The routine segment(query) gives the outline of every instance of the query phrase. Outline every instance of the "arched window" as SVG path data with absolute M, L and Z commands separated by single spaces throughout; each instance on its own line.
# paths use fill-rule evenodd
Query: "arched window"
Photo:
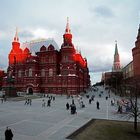
M 45 69 L 42 69 L 41 72 L 41 77 L 45 77 Z
M 53 76 L 53 69 L 49 69 L 49 76 Z
M 20 69 L 18 72 L 18 77 L 21 77 L 22 75 L 22 71 Z
M 32 69 L 30 67 L 29 72 L 29 77 L 32 77 Z

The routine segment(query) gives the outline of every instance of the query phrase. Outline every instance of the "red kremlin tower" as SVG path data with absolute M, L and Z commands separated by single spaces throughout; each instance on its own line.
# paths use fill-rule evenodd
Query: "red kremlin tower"
M 12 43 L 12 49 L 9 55 L 9 65 L 12 65 L 16 63 L 21 63 L 25 62 L 26 59 L 29 55 L 30 57 L 29 49 L 27 48 L 26 47 L 23 51 L 20 47 L 20 42 L 19 41 L 17 29 L 16 28 L 16 33 L 14 39 Z
M 72 42 L 72 35 L 70 30 L 69 23 L 68 19 L 67 18 L 66 30 L 65 28 L 65 33 L 63 36 L 63 42 L 60 50 L 56 47 L 55 43 L 48 43 L 48 40 L 44 41 L 37 41 L 29 43 L 28 44 L 25 48 L 25 49 L 20 48 L 20 45 L 17 31 L 13 42 L 12 43 L 12 49 L 9 55 L 9 65 L 7 73 L 8 77 L 5 80 L 4 84 L 4 88 L 7 88 L 12 84 L 7 82 L 10 76 L 13 79 L 12 86 L 15 87 L 17 92 L 25 92 L 29 94 L 38 93 L 43 93 L 48 94 L 52 93 L 59 94 L 65 94 L 69 95 L 74 94 L 79 94 L 80 92 L 84 92 L 90 85 L 90 80 L 89 71 L 87 65 L 87 59 L 83 58 L 81 54 L 76 52 L 75 48 Z
M 115 46 L 115 50 L 114 59 L 113 67 L 112 71 L 115 72 L 119 72 L 121 70 L 120 61 L 119 53 L 118 52 L 117 41 L 114 42 L 116 42 Z
M 137 34 L 137 39 L 135 43 L 135 46 L 132 50 L 133 58 L 133 63 L 134 77 L 140 79 L 140 25 L 139 23 L 138 36 Z

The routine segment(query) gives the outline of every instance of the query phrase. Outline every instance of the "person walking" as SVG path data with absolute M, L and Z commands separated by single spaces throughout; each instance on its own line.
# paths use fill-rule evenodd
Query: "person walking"
M 90 99 L 89 99 L 89 103 L 90 105 L 92 100 Z
M 32 104 L 32 99 L 29 99 L 29 103 L 31 107 Z
M 98 111 L 100 109 L 98 100 L 96 103 L 96 104 Z
M 12 130 L 7 127 L 5 131 L 5 140 L 12 140 L 13 136 Z
M 69 106 L 70 108 L 68 101 L 66 104 L 66 109 L 69 110 Z
M 47 106 L 50 107 L 51 105 L 51 99 L 49 99 L 47 103 Z
M 42 107 L 45 107 L 46 103 L 44 99 L 42 101 Z

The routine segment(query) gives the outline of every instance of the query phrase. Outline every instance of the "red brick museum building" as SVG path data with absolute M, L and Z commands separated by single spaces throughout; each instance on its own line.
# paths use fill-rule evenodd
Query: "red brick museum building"
M 7 89 L 10 85 L 11 86 L 15 87 L 16 91 L 21 92 L 26 92 L 30 94 L 37 93 L 46 93 L 63 94 L 67 94 L 69 95 L 74 94 L 78 94 L 81 92 L 85 91 L 90 85 L 90 78 L 89 71 L 86 58 L 82 57 L 81 53 L 77 52 L 72 42 L 72 35 L 69 26 L 69 22 L 67 21 L 65 32 L 63 36 L 63 42 L 60 49 L 57 48 L 53 43 L 49 43 L 46 45 L 44 44 L 48 41 L 42 41 L 43 43 L 41 44 L 37 42 L 34 42 L 37 48 L 37 51 L 32 49 L 34 48 L 30 46 L 27 46 L 24 48 L 20 46 L 20 44 L 17 31 L 12 43 L 12 47 L 11 51 L 9 55 L 9 65 L 7 71 L 7 77 L 5 77 L 4 82 L 3 88 Z M 12 83 L 10 80 L 7 79 L 12 79 Z

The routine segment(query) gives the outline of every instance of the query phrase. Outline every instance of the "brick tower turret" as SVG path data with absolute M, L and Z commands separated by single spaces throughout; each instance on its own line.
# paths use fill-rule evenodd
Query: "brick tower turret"
M 134 77 L 136 77 L 140 76 L 140 25 L 139 23 L 138 36 L 137 34 L 137 39 L 135 43 L 135 47 L 132 49 L 133 59 L 133 65 L 134 73 Z
M 120 70 L 120 59 L 118 51 L 117 42 L 116 40 L 115 43 L 116 41 L 115 45 L 115 49 L 114 60 L 113 67 L 112 71 L 115 72 L 121 71 Z

